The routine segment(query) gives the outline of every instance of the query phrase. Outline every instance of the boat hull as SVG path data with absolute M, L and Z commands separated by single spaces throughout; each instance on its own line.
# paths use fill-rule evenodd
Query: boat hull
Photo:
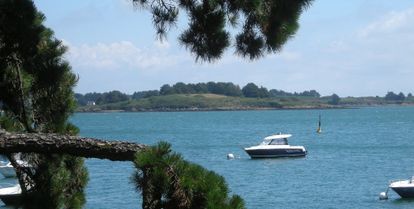
M 397 194 L 403 198 L 414 198 L 414 186 L 412 187 L 391 187 L 391 189 L 395 191 Z
M 0 188 L 0 198 L 3 203 L 7 205 L 15 206 L 19 206 L 21 203 L 21 189 L 19 184 L 16 184 L 16 185 L 9 187 Z
M 297 148 L 299 149 L 245 149 L 246 153 L 252 158 L 268 158 L 287 157 L 299 157 L 304 156 L 308 153 L 305 150 L 301 149 Z
M 2 202 L 6 205 L 11 206 L 19 206 L 21 203 L 21 194 L 12 194 L 10 195 L 0 195 L 0 198 Z

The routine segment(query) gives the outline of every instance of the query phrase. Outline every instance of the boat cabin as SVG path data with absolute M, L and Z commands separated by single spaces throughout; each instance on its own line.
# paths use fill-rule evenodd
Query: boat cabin
M 269 136 L 263 139 L 262 145 L 288 145 L 288 140 L 286 139 L 292 136 L 289 134 L 277 134 L 279 135 L 275 135 Z
M 271 140 L 269 144 L 267 145 L 288 145 L 288 142 L 286 138 L 282 138 L 284 139 L 275 139 Z

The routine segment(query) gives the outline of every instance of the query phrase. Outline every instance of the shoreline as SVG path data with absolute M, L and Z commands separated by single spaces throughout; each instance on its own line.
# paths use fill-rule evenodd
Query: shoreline
M 105 103 L 100 101 L 98 104 L 92 103 L 86 103 L 91 105 L 79 106 L 75 112 L 91 112 L 100 113 L 123 112 L 191 112 L 224 111 L 240 111 L 275 110 L 301 110 L 324 109 L 352 109 L 366 107 L 391 106 L 414 106 L 414 97 L 403 101 L 389 100 L 377 97 L 360 97 L 362 98 L 346 97 L 334 102 L 330 97 L 290 97 L 254 98 L 227 96 L 214 94 L 174 94 L 172 95 L 154 96 L 146 98 L 136 99 L 129 99 L 124 101 Z
M 125 110 L 120 109 L 108 110 L 97 110 L 79 111 L 75 111 L 75 113 L 119 113 L 126 112 L 124 113 L 139 112 L 197 112 L 230 111 L 263 111 L 270 110 L 268 111 L 275 110 L 311 110 L 334 109 L 357 109 L 361 107 L 349 107 L 345 106 L 329 107 L 313 107 L 301 106 L 299 107 L 285 107 L 281 108 L 261 107 L 238 108 L 169 108 L 157 109 Z
M 141 109 L 127 110 L 119 109 L 107 110 L 103 110 L 98 108 L 89 110 L 76 110 L 75 113 L 119 113 L 126 112 L 124 113 L 141 112 L 202 112 L 225 111 L 254 111 L 277 110 L 318 110 L 341 109 L 356 109 L 374 107 L 405 107 L 414 106 L 413 104 L 402 103 L 404 104 L 381 104 L 359 105 L 340 105 L 336 106 L 332 105 L 328 106 L 301 106 L 279 107 L 246 107 L 232 108 L 228 107 L 210 108 L 195 108 L 197 107 L 189 108 L 170 108 L 148 109 Z

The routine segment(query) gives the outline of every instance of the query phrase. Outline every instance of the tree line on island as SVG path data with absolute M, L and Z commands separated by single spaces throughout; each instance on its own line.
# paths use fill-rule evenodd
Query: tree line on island
M 269 90 L 262 86 L 260 87 L 253 83 L 249 83 L 242 88 L 238 85 L 231 82 L 212 82 L 192 84 L 193 83 L 186 84 L 182 82 L 178 82 L 173 85 L 165 84 L 158 90 L 137 91 L 130 95 L 116 90 L 103 93 L 95 93 L 97 92 L 82 94 L 77 93 L 75 96 L 80 106 L 88 105 L 88 103 L 94 102 L 96 105 L 126 101 L 132 99 L 138 99 L 147 98 L 155 96 L 161 96 L 177 94 L 213 94 L 238 97 L 255 98 L 287 97 L 309 97 L 318 98 L 322 96 L 315 90 L 312 90 L 292 93 L 281 90 L 273 89 Z
M 229 97 L 252 98 L 272 100 L 278 99 L 283 101 L 288 100 L 300 103 L 300 101 L 311 100 L 320 101 L 330 105 L 337 105 L 341 104 L 345 105 L 376 104 L 396 104 L 406 102 L 413 103 L 414 99 L 411 93 L 405 94 L 401 92 L 397 94 L 391 91 L 387 93 L 384 97 L 348 97 L 342 98 L 334 93 L 332 95 L 322 96 L 317 90 L 306 90 L 302 92 L 288 92 L 283 90 L 273 89 L 269 90 L 265 87 L 250 83 L 242 87 L 231 82 L 225 82 L 189 83 L 178 82 L 173 85 L 165 84 L 161 86 L 159 90 L 136 91 L 132 94 L 127 94 L 116 90 L 103 93 L 98 93 L 74 94 L 79 106 L 98 105 L 102 105 L 121 102 L 173 95 L 182 95 L 213 94 L 227 96 Z M 279 107 L 278 105 L 273 107 Z
M 386 99 L 384 100 L 395 101 L 403 101 L 407 99 L 412 99 L 413 97 L 414 96 L 410 93 L 408 93 L 406 97 L 404 94 L 405 93 L 399 92 L 401 93 L 397 94 L 391 91 L 386 94 L 384 98 Z

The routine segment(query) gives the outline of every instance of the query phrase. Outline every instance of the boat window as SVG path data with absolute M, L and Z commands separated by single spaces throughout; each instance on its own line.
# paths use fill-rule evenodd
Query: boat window
M 274 139 L 268 144 L 271 145 L 287 145 L 288 143 L 287 144 L 287 139 L 285 138 L 283 139 Z

